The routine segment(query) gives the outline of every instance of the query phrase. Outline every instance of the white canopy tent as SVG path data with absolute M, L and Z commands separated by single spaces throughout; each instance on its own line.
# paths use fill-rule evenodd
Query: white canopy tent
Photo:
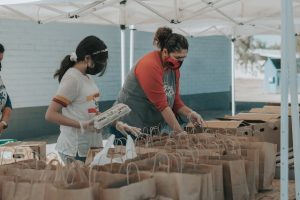
M 117 25 L 121 24 L 128 25 L 134 25 L 137 30 L 152 31 L 162 25 L 167 25 L 172 27 L 183 34 L 190 36 L 215 35 L 226 35 L 231 36 L 233 33 L 235 36 L 261 34 L 280 34 L 280 18 L 281 8 L 280 1 L 268 0 L 263 1 L 255 0 L 162 0 L 100 0 L 96 1 L 88 0 L 77 0 L 73 1 L 63 0 L 2 0 L 0 3 L 0 17 L 35 21 L 38 23 L 62 22 L 79 23 L 89 23 L 111 25 Z M 296 32 L 300 32 L 300 0 L 294 0 L 293 3 L 295 16 Z
M 121 51 L 122 83 L 124 82 L 125 70 L 125 54 L 124 29 L 130 25 L 134 25 L 131 32 L 133 36 L 133 29 L 148 31 L 154 31 L 158 26 L 168 25 L 178 32 L 185 35 L 194 37 L 206 35 L 224 35 L 230 38 L 234 39 L 241 36 L 246 36 L 260 34 L 281 34 L 283 43 L 282 48 L 282 69 L 288 70 L 282 73 L 282 94 L 281 143 L 282 159 L 281 168 L 282 172 L 281 175 L 282 185 L 281 195 L 282 199 L 287 199 L 287 146 L 286 142 L 288 133 L 287 124 L 287 99 L 289 88 L 292 96 L 292 107 L 294 111 L 298 110 L 296 81 L 294 70 L 295 50 L 295 39 L 294 35 L 300 34 L 300 0 L 277 0 L 191 0 L 100 0 L 96 1 L 86 0 L 77 0 L 73 1 L 63 0 L 0 0 L 0 18 L 6 18 L 24 20 L 30 20 L 40 24 L 54 22 L 83 23 L 91 23 L 105 25 L 121 25 L 121 31 L 122 47 Z M 299 158 L 296 156 L 300 151 L 298 144 L 299 124 L 299 113 L 293 112 L 293 123 L 295 162 L 295 169 L 299 169 Z M 232 92 L 233 114 L 235 113 L 234 96 L 234 69 L 232 65 Z M 297 199 L 300 199 L 300 193 L 299 176 L 298 172 L 296 176 Z M 133 59 L 133 39 L 131 45 L 131 62 Z

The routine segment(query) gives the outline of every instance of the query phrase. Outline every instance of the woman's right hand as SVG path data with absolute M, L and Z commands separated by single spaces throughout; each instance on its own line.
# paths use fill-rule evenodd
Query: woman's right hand
M 115 126 L 117 130 L 123 134 L 125 136 L 129 135 L 128 134 L 128 132 L 135 136 L 136 137 L 141 133 L 141 129 L 133 126 L 131 126 L 127 124 L 120 121 L 118 121 L 117 123 L 116 121 L 116 126 Z
M 90 120 L 88 121 L 79 121 L 79 122 L 81 133 L 90 132 L 94 133 L 95 132 L 99 133 L 101 131 L 100 129 L 96 129 L 94 126 L 94 120 Z

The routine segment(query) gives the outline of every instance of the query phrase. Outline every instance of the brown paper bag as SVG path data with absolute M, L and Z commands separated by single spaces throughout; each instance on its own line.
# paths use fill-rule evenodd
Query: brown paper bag
M 157 196 L 154 198 L 148 200 L 172 200 L 174 199 L 162 196 Z
M 276 144 L 269 143 L 265 142 L 252 142 L 248 143 L 242 143 L 242 147 L 244 148 L 253 149 L 258 149 L 259 151 L 259 189 L 262 190 L 268 190 L 272 189 L 272 182 L 274 178 L 275 174 L 276 162 L 276 148 L 277 150 Z
M 248 200 L 249 198 L 249 193 L 246 175 L 244 160 L 239 160 L 238 157 L 240 156 L 226 155 L 228 156 L 223 156 L 209 157 L 209 160 L 204 160 L 203 162 L 210 164 L 222 164 L 223 166 L 223 179 L 224 189 L 225 199 L 236 200 Z M 202 160 L 198 162 L 202 162 Z
M 49 182 L 53 182 L 56 174 L 57 173 L 53 170 L 42 170 L 28 169 L 14 168 L 10 168 L 8 169 L 7 170 L 6 175 L 17 177 L 19 181 L 38 182 L 38 181 Z
M 254 165 L 253 161 L 245 160 L 245 167 L 247 183 L 250 197 L 251 200 L 254 199 L 255 199 L 255 195 L 257 192 L 255 182 L 255 174 Z
M 94 200 L 95 194 L 95 189 L 87 183 L 82 183 L 80 184 L 76 184 L 68 186 L 68 188 L 62 188 L 58 187 L 53 184 L 46 184 L 46 188 L 45 199 L 43 200 L 56 200 L 60 199 L 67 200 L 83 200 L 81 199 L 88 200 Z
M 217 200 L 223 200 L 224 198 L 223 175 L 223 169 L 222 164 L 215 164 L 217 165 L 209 164 L 202 164 L 206 161 L 200 161 L 197 163 L 203 163 L 201 164 L 195 164 L 195 162 L 190 159 L 185 158 L 184 168 L 183 171 L 187 168 L 201 169 L 205 169 L 205 168 L 211 171 L 213 184 L 213 189 L 214 199 Z
M 138 172 L 133 176 L 129 176 L 128 172 L 126 178 L 127 180 L 124 184 L 124 181 L 119 181 L 109 185 L 105 188 L 100 189 L 100 199 L 103 200 L 136 200 L 154 198 L 156 195 L 156 191 L 154 178 L 150 175 Z M 114 176 L 119 176 L 121 177 L 125 175 L 123 174 L 114 174 Z
M 3 184 L 6 182 L 10 181 L 14 181 L 15 179 L 15 177 L 13 176 L 0 175 L 0 200 L 2 199 L 2 195 L 3 191 L 2 192 L 3 188 Z
M 116 187 L 116 185 L 126 185 L 127 183 L 127 175 L 125 174 L 120 174 L 116 172 L 112 173 L 103 171 L 97 171 L 93 170 L 91 181 L 94 182 L 99 183 L 100 187 L 105 188 Z M 130 178 L 132 178 L 131 176 Z
M 241 152 L 244 159 L 249 161 L 253 162 L 254 178 L 254 182 L 255 184 L 253 190 L 253 191 L 255 195 L 258 191 L 259 185 L 259 150 L 253 149 L 242 149 Z M 248 177 L 247 175 L 247 179 L 248 181 Z M 247 166 L 246 167 L 247 169 Z M 249 191 L 250 193 L 250 190 Z
M 213 200 L 214 198 L 212 175 L 211 173 L 204 173 L 198 172 L 198 170 L 194 171 L 184 170 L 183 173 L 171 173 L 174 175 L 179 186 L 178 187 L 179 198 L 177 199 L 183 200 L 188 199 L 193 200 L 200 199 Z M 199 192 L 198 188 L 199 186 L 200 190 Z
M 179 162 L 169 159 L 175 157 L 168 154 L 161 154 L 160 156 L 164 155 L 164 159 L 157 154 L 154 158 L 150 159 L 146 159 L 142 161 L 136 163 L 144 170 L 148 170 L 144 173 L 153 174 L 155 179 L 157 194 L 163 196 L 171 198 L 175 200 L 179 200 L 190 199 L 190 200 L 197 199 L 214 199 L 213 192 L 213 184 L 211 170 L 205 169 L 183 169 L 182 166 L 178 166 Z M 168 161 L 168 164 L 162 163 L 166 157 Z
M 3 187 L 2 200 L 45 200 L 46 198 L 46 192 L 47 184 L 45 183 L 38 183 L 22 182 L 18 182 L 8 181 L 3 184 Z

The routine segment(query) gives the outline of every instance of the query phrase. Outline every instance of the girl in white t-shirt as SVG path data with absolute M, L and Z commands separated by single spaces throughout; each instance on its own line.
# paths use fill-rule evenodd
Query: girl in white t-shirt
M 46 120 L 56 123 L 60 125 L 60 134 L 57 142 L 56 149 L 59 153 L 63 161 L 67 163 L 77 160 L 85 161 L 88 149 L 91 147 L 102 147 L 102 139 L 101 130 L 95 130 L 92 118 L 99 113 L 99 89 L 90 75 L 97 75 L 102 76 L 104 73 L 107 65 L 108 53 L 107 47 L 103 41 L 94 36 L 88 36 L 81 41 L 77 47 L 75 52 L 70 55 L 67 55 L 61 63 L 61 65 L 54 75 L 55 78 L 58 77 L 59 85 L 57 92 L 48 108 L 45 116 Z M 121 122 L 117 122 L 116 127 L 125 134 L 126 131 L 131 132 L 135 134 L 140 131 L 138 128 L 132 127 Z

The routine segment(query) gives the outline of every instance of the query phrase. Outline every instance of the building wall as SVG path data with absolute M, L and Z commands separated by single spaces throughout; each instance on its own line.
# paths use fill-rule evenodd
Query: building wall
M 78 42 L 86 36 L 91 35 L 95 35 L 104 40 L 108 47 L 109 51 L 109 63 L 105 74 L 102 78 L 95 77 L 96 82 L 101 92 L 101 100 L 102 110 L 104 110 L 112 104 L 120 89 L 121 80 L 120 79 L 120 31 L 118 27 L 101 26 L 93 25 L 71 24 L 52 23 L 44 25 L 39 25 L 32 22 L 8 20 L 0 20 L 0 41 L 6 48 L 5 57 L 2 63 L 3 68 L 1 74 L 3 80 L 11 97 L 14 109 L 8 130 L 2 137 L 8 138 L 13 137 L 21 139 L 36 136 L 40 134 L 49 134 L 58 132 L 58 127 L 49 123 L 44 121 L 44 114 L 48 104 L 55 93 L 58 85 L 58 81 L 53 79 L 53 75 L 64 56 L 74 51 Z M 230 42 L 226 37 L 218 36 L 210 36 L 212 37 L 194 38 L 188 38 L 190 45 L 188 56 L 181 69 L 181 91 L 182 97 L 186 103 L 194 109 L 198 111 L 210 109 L 220 109 L 225 110 L 230 109 L 230 81 L 231 47 Z M 154 49 L 152 43 L 153 33 L 148 33 L 137 31 L 135 33 L 135 53 L 134 60 L 136 61 L 144 54 Z M 126 61 L 126 67 L 129 71 L 129 31 L 126 31 L 126 48 L 127 52 Z
M 264 78 L 264 88 L 266 92 L 274 93 L 278 92 L 278 78 L 277 71 L 273 63 L 269 58 L 265 63 L 264 66 L 264 71 L 265 75 Z

